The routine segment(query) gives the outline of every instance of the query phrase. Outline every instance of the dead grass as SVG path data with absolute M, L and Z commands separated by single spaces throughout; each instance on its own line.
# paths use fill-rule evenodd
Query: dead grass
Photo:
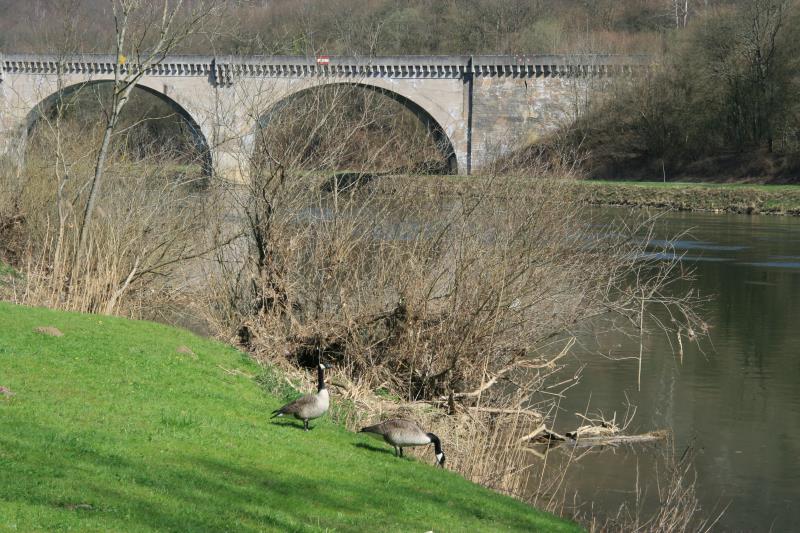
M 662 533 L 685 532 L 707 533 L 713 529 L 725 510 L 709 510 L 701 508 L 696 493 L 696 475 L 693 465 L 693 449 L 688 448 L 680 455 L 671 445 L 663 449 L 663 464 L 657 476 L 656 496 L 657 500 L 656 511 L 648 516 L 634 504 L 623 504 L 614 515 L 579 514 L 574 517 L 584 523 L 590 532 L 651 532 Z M 637 487 L 636 503 L 644 499 L 644 489 Z
M 0 175 L 3 190 L 11 191 L 0 214 L 3 247 L 1 256 L 23 274 L 8 281 L 4 289 L 7 298 L 15 302 L 78 311 L 148 317 L 160 306 L 168 303 L 181 292 L 185 277 L 179 270 L 187 261 L 210 251 L 219 237 L 205 231 L 207 219 L 217 217 L 213 192 L 197 185 L 206 178 L 194 174 L 176 175 L 156 149 L 132 161 L 128 156 L 123 143 L 113 153 L 108 165 L 107 185 L 102 192 L 96 215 L 92 220 L 85 252 L 77 254 L 78 233 L 83 214 L 80 208 L 86 195 L 86 184 L 93 167 L 92 154 L 84 148 L 92 145 L 92 129 L 84 132 L 65 122 L 43 130 L 31 142 L 24 167 Z

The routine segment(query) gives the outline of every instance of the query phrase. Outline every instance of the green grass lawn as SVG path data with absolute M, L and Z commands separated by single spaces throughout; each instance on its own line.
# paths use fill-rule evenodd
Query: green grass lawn
M 622 205 L 644 207 L 653 207 L 678 210 L 698 210 L 737 213 L 758 214 L 779 214 L 800 215 L 800 185 L 776 185 L 709 183 L 616 181 L 585 180 L 573 182 L 589 203 L 599 205 Z
M 610 185 L 646 188 L 673 189 L 696 188 L 726 190 L 738 190 L 749 189 L 767 192 L 800 192 L 800 185 L 772 185 L 741 183 L 720 183 L 686 182 L 672 181 L 668 182 L 654 181 L 624 181 L 602 180 L 582 180 L 581 183 L 588 186 L 597 185 Z
M 574 194 L 577 201 L 591 205 L 604 205 L 653 208 L 670 210 L 723 212 L 745 214 L 800 215 L 800 185 L 771 185 L 740 183 L 725 183 L 587 180 L 563 180 L 548 178 L 534 178 L 541 182 L 568 187 Z M 406 185 L 411 184 L 421 193 L 442 191 L 483 193 L 487 180 L 491 180 L 491 186 L 498 194 L 505 195 L 525 194 L 530 189 L 531 177 L 506 175 L 492 177 L 477 175 L 466 176 L 460 175 L 434 176 L 406 175 L 402 176 L 390 176 L 388 183 L 402 179 Z
M 159 324 L 22 307 L 0 302 L 0 384 L 15 395 L 0 394 L 0 530 L 146 531 L 151 530 L 196 531 L 248 530 L 253 531 L 577 531 L 577 527 L 469 482 L 452 473 L 412 459 L 396 459 L 384 445 L 365 436 L 353 434 L 323 418 L 306 434 L 298 421 L 270 421 L 267 414 L 284 401 L 269 394 L 253 379 L 238 373 L 260 375 L 266 372 L 235 349 Z M 38 326 L 54 326 L 65 334 L 60 338 L 34 332 Z M 180 345 L 189 346 L 195 355 L 177 353 Z

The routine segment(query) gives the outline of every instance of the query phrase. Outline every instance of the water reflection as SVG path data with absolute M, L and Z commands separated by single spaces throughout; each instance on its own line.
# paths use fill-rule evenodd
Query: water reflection
M 660 248 L 673 248 L 677 250 L 692 250 L 732 252 L 744 250 L 748 246 L 732 245 L 722 245 L 709 242 L 699 241 L 693 241 L 677 239 L 673 240 L 661 239 L 651 239 L 648 243 L 650 246 Z
M 624 411 L 628 399 L 639 408 L 629 432 L 641 432 L 664 428 L 673 428 L 678 451 L 692 443 L 695 448 L 699 498 L 707 511 L 730 503 L 718 529 L 789 531 L 800 521 L 800 507 L 792 504 L 800 494 L 800 327 L 800 220 L 792 218 L 676 213 L 660 217 L 656 234 L 662 239 L 687 232 L 692 237 L 668 244 L 665 240 L 654 241 L 647 258 L 668 259 L 676 255 L 695 268 L 697 278 L 690 287 L 715 298 L 702 311 L 711 327 L 711 339 L 699 345 L 684 343 L 684 358 L 676 357 L 675 340 L 662 335 L 649 336 L 645 345 L 641 392 L 637 390 L 637 361 L 613 361 L 599 355 L 638 357 L 638 340 L 599 329 L 584 339 L 584 348 L 574 356 L 573 365 L 587 364 L 582 383 L 563 401 L 556 429 L 566 430 L 578 425 L 573 413 L 586 411 L 588 397 L 592 409 Z M 613 510 L 624 501 L 630 502 L 638 480 L 640 487 L 648 485 L 651 496 L 656 484 L 651 476 L 659 455 L 647 450 L 625 448 L 583 457 L 570 472 L 570 486 L 605 509 Z M 624 210 L 608 209 L 598 211 L 606 220 L 625 215 Z

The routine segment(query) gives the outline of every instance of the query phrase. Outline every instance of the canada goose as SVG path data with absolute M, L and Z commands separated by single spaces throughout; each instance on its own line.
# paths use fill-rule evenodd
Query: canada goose
M 291 402 L 272 412 L 271 418 L 280 417 L 284 415 L 294 415 L 295 418 L 303 420 L 305 431 L 309 431 L 308 420 L 319 418 L 327 412 L 329 408 L 329 394 L 324 381 L 324 375 L 325 365 L 319 363 L 318 370 L 318 393 L 305 395 L 295 401 Z
M 427 433 L 420 428 L 415 422 L 403 419 L 391 419 L 375 425 L 362 428 L 359 432 L 374 434 L 382 437 L 388 443 L 394 446 L 396 456 L 403 457 L 403 447 L 418 446 L 423 446 L 433 443 L 437 465 L 444 467 L 445 459 L 445 455 L 442 450 L 441 443 L 439 437 L 432 433 Z

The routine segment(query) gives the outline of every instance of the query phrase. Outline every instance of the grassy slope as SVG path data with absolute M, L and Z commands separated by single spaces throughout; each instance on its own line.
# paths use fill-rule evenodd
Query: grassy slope
M 12 397 L 0 396 L 0 530 L 70 529 L 84 531 L 134 530 L 419 531 L 541 530 L 569 532 L 578 528 L 466 481 L 455 474 L 409 459 L 395 459 L 383 445 L 321 419 L 310 433 L 301 432 L 298 423 L 283 420 L 272 424 L 265 415 L 281 403 L 247 377 L 228 373 L 220 367 L 256 374 L 262 371 L 234 349 L 163 325 L 21 307 L 0 302 L 0 384 L 17 393 Z M 49 337 L 32 331 L 39 326 L 56 326 L 65 336 Z M 176 353 L 178 345 L 190 346 L 197 357 Z

